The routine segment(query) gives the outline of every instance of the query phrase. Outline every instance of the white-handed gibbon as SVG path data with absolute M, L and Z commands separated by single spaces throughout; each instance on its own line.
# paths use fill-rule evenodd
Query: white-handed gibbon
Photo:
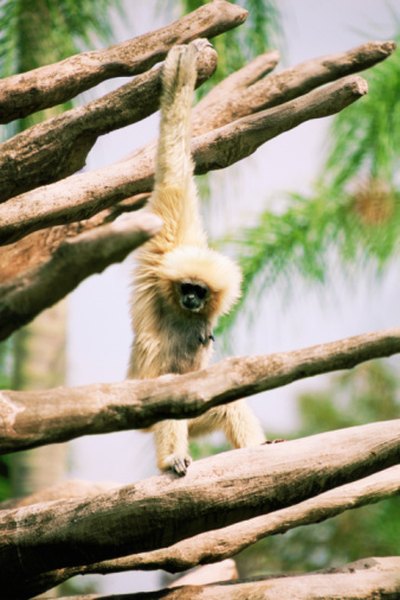
M 190 123 L 191 107 L 196 77 L 196 54 L 208 40 L 198 40 L 188 45 L 175 46 L 170 51 L 163 66 L 160 131 L 156 161 L 155 184 L 148 208 L 163 219 L 163 229 L 138 252 L 132 308 L 132 318 L 134 337 L 128 374 L 129 378 L 152 378 L 169 373 L 184 373 L 207 367 L 212 349 L 213 329 L 219 316 L 227 312 L 240 295 L 241 274 L 237 265 L 228 258 L 208 248 L 206 235 L 202 226 L 193 174 L 193 164 L 190 151 Z M 230 404 L 212 409 L 200 417 L 189 420 L 166 420 L 153 425 L 159 470 L 170 470 L 184 476 L 191 461 L 188 451 L 188 436 L 201 434 L 221 428 L 235 448 L 261 444 L 266 440 L 259 423 L 242 399 Z

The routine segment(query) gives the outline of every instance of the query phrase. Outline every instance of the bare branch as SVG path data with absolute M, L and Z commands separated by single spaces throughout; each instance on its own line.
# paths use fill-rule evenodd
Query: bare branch
M 388 58 L 396 48 L 396 44 L 391 41 L 385 42 L 370 42 L 342 53 L 316 58 L 264 78 L 263 75 L 273 69 L 278 59 L 277 52 L 272 52 L 259 56 L 239 71 L 234 73 L 212 89 L 198 104 L 194 110 L 193 119 L 193 132 L 197 134 L 225 125 L 235 119 L 276 106 L 305 94 L 319 86 L 366 69 Z
M 87 52 L 76 55 L 57 63 L 39 68 L 25 73 L 12 76 L 1 81 L 0 88 L 0 122 L 5 123 L 51 106 L 62 103 L 105 80 L 114 77 L 134 75 L 145 71 L 164 58 L 171 46 L 180 43 L 187 43 L 199 37 L 213 37 L 245 22 L 248 12 L 241 7 L 223 0 L 216 0 L 205 5 L 167 26 L 104 50 Z
M 133 380 L 111 384 L 99 384 L 70 388 L 60 388 L 38 391 L 0 391 L 0 420 L 3 424 L 0 437 L 0 448 L 3 453 L 66 440 L 83 435 L 146 427 L 165 418 L 185 418 L 197 416 L 216 406 L 266 390 L 285 385 L 293 381 L 318 374 L 352 367 L 364 361 L 400 352 L 400 329 L 394 329 L 381 332 L 366 334 L 290 352 L 242 358 L 229 358 L 204 370 L 182 375 L 165 375 L 153 380 Z
M 151 593 L 152 600 L 160 599 L 167 600 L 239 600 L 253 598 L 266 598 L 270 600 L 282 600 L 282 598 L 292 598 L 298 600 L 331 600 L 335 598 L 343 600 L 370 600 L 374 598 L 381 598 L 394 599 L 399 597 L 400 591 L 400 557 L 374 557 L 362 559 L 339 568 L 306 574 L 271 577 L 261 580 L 216 583 L 208 585 L 191 585 L 169 589 L 164 589 Z M 107 600 L 104 596 L 94 595 L 80 596 L 78 600 Z M 128 594 L 123 597 L 127 600 L 142 599 L 144 594 Z
M 166 548 L 82 566 L 61 569 L 47 573 L 33 580 L 29 585 L 34 586 L 33 591 L 38 593 L 57 585 L 78 574 L 106 574 L 134 570 L 149 570 L 162 569 L 174 573 L 190 569 L 200 564 L 216 563 L 234 555 L 261 539 L 272 535 L 281 534 L 295 527 L 316 523 L 333 517 L 347 510 L 373 503 L 400 493 L 400 465 L 390 468 L 353 482 L 340 486 L 299 503 L 280 510 L 219 529 L 208 532 L 186 539 Z M 24 499 L 24 505 L 32 503 L 33 498 L 37 501 L 45 501 L 51 492 L 50 499 L 55 499 L 54 491 L 50 490 L 36 497 Z M 99 493 L 98 485 L 92 489 L 83 485 L 81 495 Z M 75 484 L 72 488 L 71 498 L 77 496 Z M 67 497 L 65 486 L 58 497 Z
M 53 182 L 70 175 L 84 166 L 87 154 L 99 136 L 142 119 L 157 110 L 160 90 L 160 67 L 137 77 L 131 82 L 97 100 L 34 126 L 2 144 L 0 160 L 0 202 L 41 185 Z M 224 125 L 236 119 L 285 102 L 308 92 L 318 86 L 346 75 L 369 67 L 387 57 L 394 48 L 394 42 L 372 42 L 338 55 L 327 56 L 309 61 L 270 77 L 263 77 L 277 64 L 278 54 L 273 52 L 262 55 L 215 87 L 197 106 L 193 116 L 193 133 L 199 134 Z M 199 84 L 211 75 L 216 65 L 216 52 L 206 47 L 199 57 Z
M 155 148 L 152 147 L 139 155 L 101 170 L 71 176 L 59 182 L 17 196 L 0 206 L 0 244 L 6 244 L 18 240 L 31 231 L 88 217 L 130 196 L 151 190 L 154 171 L 153 160 Z M 224 168 L 246 157 L 268 140 L 294 127 L 307 120 L 327 116 L 339 111 L 365 94 L 367 90 L 365 81 L 357 76 L 352 76 L 324 88 L 315 90 L 306 95 L 277 107 L 248 116 L 198 137 L 193 140 L 192 149 L 196 166 L 196 173 L 204 173 L 210 170 Z
M 4 339 L 19 327 L 30 321 L 42 310 L 52 305 L 70 292 L 82 281 L 90 275 L 101 272 L 110 264 L 122 261 L 129 253 L 158 232 L 162 224 L 161 220 L 155 215 L 148 213 L 126 215 L 116 221 L 65 239 L 59 243 L 55 242 L 56 247 L 52 253 L 47 254 L 46 261 L 39 246 L 38 250 L 42 260 L 29 270 L 25 267 L 21 275 L 13 278 L 11 283 L 0 284 L 0 339 Z M 25 251 L 32 252 L 27 261 L 35 259 L 37 237 L 39 232 L 26 237 Z M 17 266 L 12 259 L 12 252 L 7 252 L 11 262 L 4 261 L 3 272 L 9 269 L 15 270 Z M 26 255 L 21 254 L 19 247 L 17 257 L 24 259 Z M 52 230 L 53 239 L 58 233 Z
M 137 77 L 129 83 L 106 95 L 87 104 L 73 109 L 28 129 L 0 145 L 0 202 L 39 186 L 59 180 L 82 168 L 85 164 L 87 155 L 99 136 L 142 119 L 158 110 L 161 85 L 161 66 Z M 217 65 L 217 54 L 211 46 L 204 46 L 198 54 L 197 60 L 198 74 L 197 86 L 212 75 Z
M 10 587 L 25 585 L 22 579 L 57 568 L 78 565 L 168 546 L 185 538 L 287 507 L 330 489 L 394 464 L 400 459 L 400 420 L 365 425 L 326 433 L 286 443 L 231 451 L 194 463 L 184 479 L 168 474 L 156 477 L 89 498 L 38 504 L 0 512 L 0 558 L 2 566 L 1 583 Z M 21 562 L 24 566 L 24 576 L 21 575 Z

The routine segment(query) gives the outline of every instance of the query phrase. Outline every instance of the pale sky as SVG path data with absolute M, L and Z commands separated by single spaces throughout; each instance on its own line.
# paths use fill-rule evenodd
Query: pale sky
M 235 354 L 262 354 L 298 348 L 396 325 L 399 319 L 399 290 L 397 269 L 393 267 L 377 286 L 368 273 L 351 282 L 337 280 L 334 287 L 322 292 L 296 282 L 291 300 L 283 299 L 278 289 L 266 294 L 259 306 L 259 316 L 253 329 L 243 326 L 237 336 Z M 211 183 L 213 192 L 210 229 L 215 233 L 221 233 L 217 224 L 224 223 L 232 230 L 240 223 L 251 222 L 271 194 L 284 190 L 307 191 L 321 161 L 328 119 L 307 123 L 270 141 L 249 158 L 223 171 L 212 175 Z M 69 348 L 69 381 L 71 385 L 122 380 L 125 375 L 131 336 L 128 314 L 131 259 L 123 264 L 111 267 L 105 273 L 89 278 L 70 297 Z M 388 4 L 380 0 L 280 0 L 287 51 L 284 64 L 292 66 L 309 58 L 345 50 L 372 39 L 389 39 L 393 36 L 395 24 Z M 86 479 L 131 482 L 155 473 L 151 436 L 135 432 L 81 438 L 72 443 L 72 476 Z M 267 432 L 290 430 L 295 425 L 296 417 L 294 400 L 298 391 L 322 384 L 321 378 L 313 378 L 254 397 L 250 403 L 262 421 Z M 92 169 L 112 163 L 156 136 L 158 117 L 153 116 L 142 122 L 105 136 L 99 140 L 89 157 L 87 168 Z M 118 28 L 121 41 L 160 26 L 173 20 L 168 14 L 156 15 L 161 2 L 156 0 L 125 2 L 131 19 Z M 124 593 L 153 588 L 156 584 L 149 574 L 132 576 L 122 575 L 104 577 L 106 593 Z M 103 84 L 95 90 L 102 94 L 120 84 L 121 80 Z M 234 202 L 234 211 L 227 210 Z

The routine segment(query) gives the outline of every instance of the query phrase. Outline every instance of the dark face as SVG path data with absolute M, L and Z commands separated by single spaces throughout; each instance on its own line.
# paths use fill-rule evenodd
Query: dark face
M 193 312 L 199 312 L 205 306 L 210 294 L 208 286 L 199 282 L 194 283 L 184 281 L 179 284 L 179 300 L 181 307 Z

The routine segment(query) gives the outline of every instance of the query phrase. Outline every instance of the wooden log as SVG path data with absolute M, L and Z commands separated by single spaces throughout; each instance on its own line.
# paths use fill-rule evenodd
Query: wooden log
M 183 375 L 165 375 L 155 379 L 141 380 L 129 380 L 121 383 L 89 385 L 71 388 L 57 388 L 39 391 L 0 391 L 0 451 L 4 453 L 46 444 L 64 441 L 83 435 L 147 427 L 163 419 L 169 418 L 178 419 L 198 416 L 213 407 L 263 391 L 272 389 L 306 377 L 351 367 L 364 361 L 400 352 L 400 329 L 393 329 L 348 338 L 299 350 L 262 356 L 228 358 L 206 369 Z

